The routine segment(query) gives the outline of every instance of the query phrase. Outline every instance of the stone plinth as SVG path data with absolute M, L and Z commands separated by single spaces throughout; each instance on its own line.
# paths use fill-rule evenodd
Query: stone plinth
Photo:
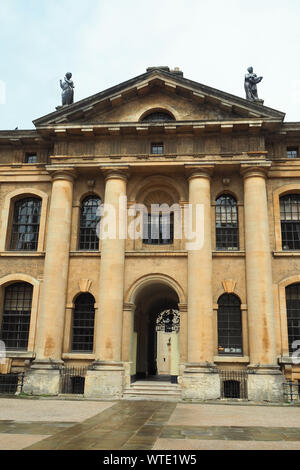
M 256 402 L 283 402 L 283 383 L 285 382 L 285 378 L 278 368 L 273 368 L 261 368 L 253 370 L 249 369 L 248 382 L 248 400 Z
M 103 362 L 98 362 L 93 364 L 93 369 L 88 371 L 85 380 L 85 392 L 84 394 L 86 398 L 98 398 L 111 400 L 114 399 L 122 399 L 123 391 L 125 384 L 125 368 L 123 363 L 112 363 L 108 364 Z
M 216 368 L 194 364 L 187 364 L 184 369 L 180 381 L 182 388 L 182 399 L 210 400 L 220 399 L 220 377 Z
M 62 362 L 56 363 L 52 363 L 48 361 L 42 361 L 44 362 L 34 363 L 31 367 L 26 373 L 24 380 L 23 392 L 27 394 L 36 395 L 48 395 L 57 396 L 60 392 L 60 372 L 59 367 L 63 364 Z

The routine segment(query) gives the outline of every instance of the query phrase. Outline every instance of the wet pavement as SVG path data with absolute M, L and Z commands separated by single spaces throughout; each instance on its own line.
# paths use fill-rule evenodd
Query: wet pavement
M 107 403 L 95 402 L 26 401 L 9 399 L 9 408 L 5 407 L 6 403 L 0 402 L 0 449 L 57 450 L 147 450 L 246 449 L 300 449 L 300 407 L 260 406 L 194 404 L 142 401 L 124 401 Z M 45 410 L 38 421 L 37 407 Z M 2 419 L 11 415 L 14 419 Z M 65 418 L 57 421 L 57 417 Z M 85 414 L 88 418 L 82 419 Z M 7 413 L 1 413 L 5 409 Z

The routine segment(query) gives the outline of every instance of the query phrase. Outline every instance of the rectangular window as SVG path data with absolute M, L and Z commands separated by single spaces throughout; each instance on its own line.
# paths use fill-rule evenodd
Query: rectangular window
M 143 243 L 149 245 L 162 245 L 173 244 L 174 238 L 174 213 L 169 214 L 161 214 L 153 215 L 155 214 L 145 216 L 144 222 L 143 235 Z
M 28 164 L 33 164 L 37 163 L 37 154 L 35 153 L 26 153 L 25 156 L 25 163 Z
M 164 147 L 163 143 L 155 143 L 151 144 L 151 154 L 156 155 L 160 155 L 164 154 Z
M 299 150 L 298 147 L 287 147 L 287 158 L 293 159 L 298 158 L 299 154 Z

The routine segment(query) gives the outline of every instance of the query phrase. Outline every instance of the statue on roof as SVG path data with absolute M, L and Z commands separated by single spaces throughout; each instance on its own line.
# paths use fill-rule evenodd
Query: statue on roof
M 259 83 L 263 80 L 263 77 L 258 77 L 253 71 L 253 67 L 250 67 L 246 70 L 248 70 L 248 74 L 246 74 L 245 79 L 245 85 L 246 99 L 251 100 L 249 101 L 254 101 L 262 103 L 263 101 L 258 98 L 257 85 Z
M 62 106 L 64 106 L 69 105 L 74 103 L 74 84 L 72 80 L 72 73 L 68 72 L 64 77 L 64 81 L 60 80 L 60 85 L 62 90 Z

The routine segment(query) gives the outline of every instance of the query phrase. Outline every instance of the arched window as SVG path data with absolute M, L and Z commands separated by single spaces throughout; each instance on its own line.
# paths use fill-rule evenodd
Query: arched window
M 293 343 L 296 341 L 300 341 L 300 284 L 295 284 L 286 287 L 286 300 L 287 314 L 288 330 L 288 334 L 289 350 L 291 355 L 297 349 L 299 349 L 299 344 L 295 344 L 293 349 Z
M 40 198 L 26 198 L 15 202 L 14 211 L 10 249 L 18 251 L 36 251 L 38 247 L 39 228 L 40 224 L 41 205 L 42 203 Z
M 90 251 L 95 251 L 99 250 L 99 238 L 97 232 L 98 225 L 100 222 L 100 211 L 101 199 L 97 196 L 90 196 L 83 200 L 81 207 L 80 223 L 79 244 L 79 250 Z
M 76 300 L 73 318 L 72 337 L 72 352 L 89 353 L 93 352 L 94 336 L 95 298 L 90 294 L 86 293 L 78 296 Z
M 6 287 L 5 291 L 1 329 L 1 339 L 5 344 L 7 350 L 15 350 L 26 351 L 28 347 L 28 341 L 30 324 L 33 287 L 27 283 L 16 283 Z
M 300 194 L 289 194 L 280 198 L 280 213 L 281 221 L 282 243 L 282 250 L 300 250 Z
M 158 122 L 173 121 L 175 120 L 173 116 L 169 113 L 165 111 L 158 111 L 156 112 L 152 112 L 146 115 L 142 120 L 142 122 Z
M 147 245 L 168 245 L 173 244 L 174 240 L 174 212 L 166 211 L 162 211 L 158 212 L 154 211 L 149 213 L 147 211 L 144 215 L 143 239 L 143 243 Z
M 224 294 L 219 298 L 218 305 L 218 349 L 219 355 L 243 355 L 242 338 L 242 326 L 241 307 L 241 303 L 237 296 L 230 294 Z
M 239 238 L 238 215 L 238 211 L 237 202 L 233 196 L 227 195 L 221 195 L 216 201 L 216 249 L 224 251 L 235 250 L 239 250 Z

